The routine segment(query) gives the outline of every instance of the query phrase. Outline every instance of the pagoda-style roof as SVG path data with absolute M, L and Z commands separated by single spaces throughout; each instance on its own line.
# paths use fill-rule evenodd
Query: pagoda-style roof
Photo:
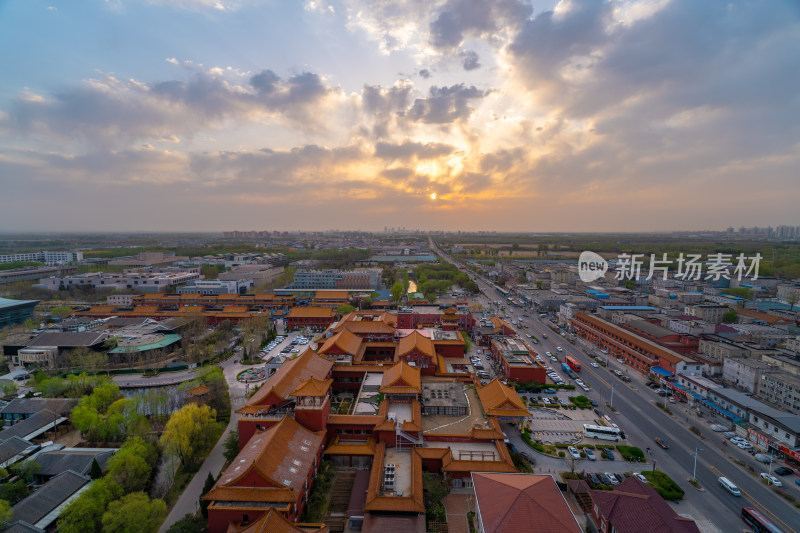
M 530 415 L 526 407 L 515 390 L 505 385 L 497 379 L 495 379 L 484 386 L 478 386 L 477 391 L 482 405 L 486 414 L 491 416 L 512 417 L 529 417 Z
M 421 380 L 419 368 L 413 367 L 403 361 L 397 363 L 383 373 L 380 390 L 381 393 L 388 394 L 421 394 Z
M 295 397 L 322 397 L 326 396 L 333 382 L 333 379 L 319 380 L 313 376 L 301 384 L 290 396 Z
M 420 352 L 431 357 L 435 357 L 436 354 L 434 345 L 432 340 L 415 329 L 413 332 L 399 340 L 397 355 L 402 357 L 415 349 Z

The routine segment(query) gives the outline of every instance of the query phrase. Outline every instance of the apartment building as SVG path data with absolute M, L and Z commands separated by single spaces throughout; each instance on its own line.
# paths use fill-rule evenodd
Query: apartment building
M 781 372 L 772 372 L 770 373 L 765 373 L 760 376 L 758 391 L 759 396 L 783 409 L 800 416 L 800 376 Z
M 50 265 L 55 265 L 71 263 L 83 260 L 83 252 L 57 251 L 40 251 L 36 252 L 0 255 L 0 263 L 23 262 L 41 262 Z

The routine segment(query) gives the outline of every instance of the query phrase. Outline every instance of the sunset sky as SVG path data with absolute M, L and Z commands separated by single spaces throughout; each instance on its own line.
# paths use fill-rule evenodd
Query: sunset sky
M 654 231 L 800 223 L 800 4 L 795 0 L 746 1 L 682 0 L 631 1 L 413 0 L 0 0 L 0 231 L 177 231 L 357 229 L 372 230 L 394 225 L 422 229 L 524 231 Z

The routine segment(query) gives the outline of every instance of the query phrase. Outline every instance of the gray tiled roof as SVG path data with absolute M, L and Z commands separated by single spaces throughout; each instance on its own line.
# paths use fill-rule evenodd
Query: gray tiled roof
M 13 515 L 12 520 L 24 520 L 33 525 L 54 510 L 66 500 L 85 485 L 92 480 L 88 477 L 69 470 L 48 481 L 32 494 L 13 506 Z

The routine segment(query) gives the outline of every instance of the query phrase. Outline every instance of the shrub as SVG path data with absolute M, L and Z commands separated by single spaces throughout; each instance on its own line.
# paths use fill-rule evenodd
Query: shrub
M 560 451 L 559 450 L 558 455 L 560 458 L 564 458 L 565 457 L 565 453 L 564 451 Z
M 621 445 L 617 445 L 616 449 L 620 452 L 624 459 L 631 461 L 638 461 L 640 462 L 644 460 L 644 453 L 640 448 L 631 446 Z
M 684 490 L 677 485 L 671 478 L 661 471 L 656 470 L 654 471 L 643 471 L 642 473 L 648 480 L 650 485 L 666 500 L 679 500 L 683 498 L 684 494 Z

